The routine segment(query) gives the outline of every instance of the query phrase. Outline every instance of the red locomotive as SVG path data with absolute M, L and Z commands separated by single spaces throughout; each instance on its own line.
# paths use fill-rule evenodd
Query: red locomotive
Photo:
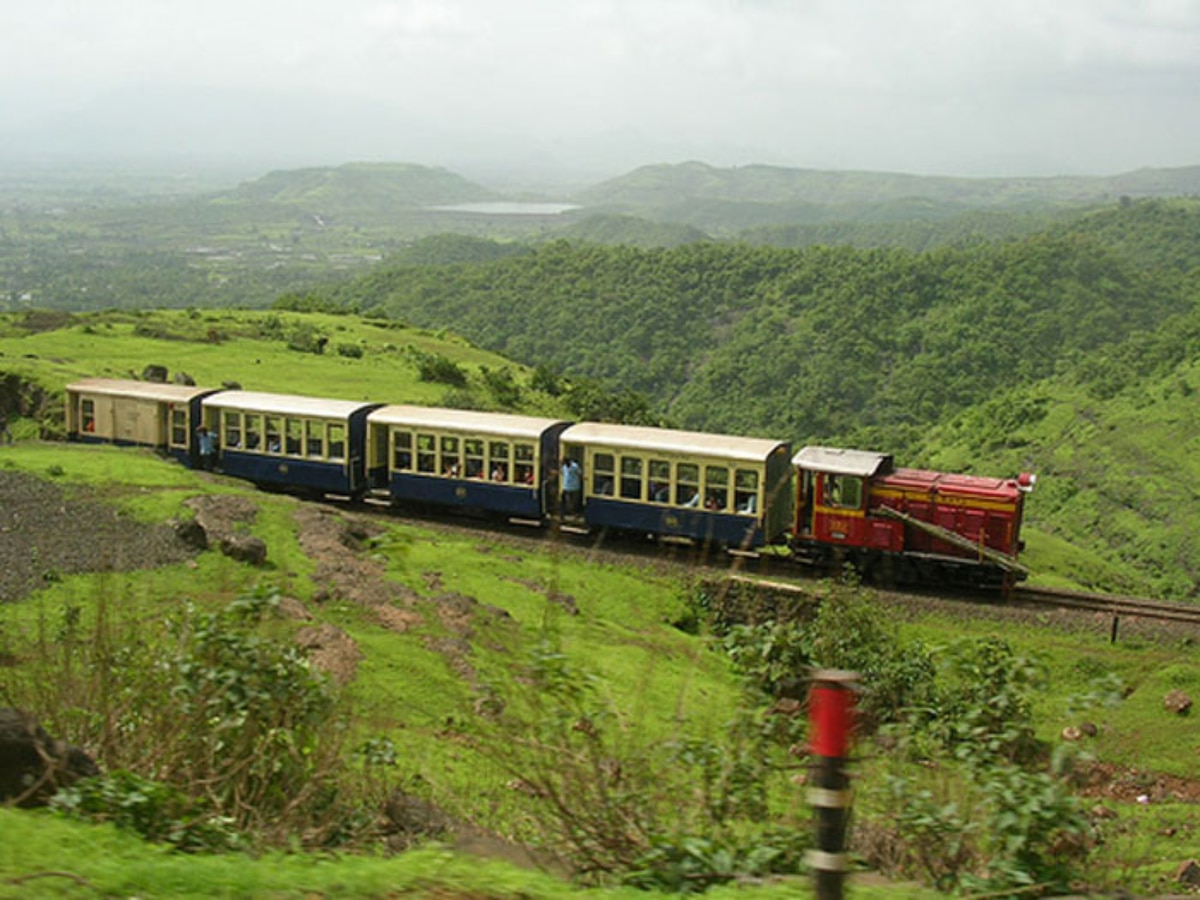
M 983 588 L 1006 588 L 1028 572 L 1016 559 L 1024 544 L 1019 539 L 1025 495 L 1033 488 L 1036 477 L 1026 472 L 1014 479 L 999 479 L 894 467 L 891 455 L 865 451 L 809 446 L 792 457 L 796 471 L 796 518 L 792 536 L 793 551 L 801 560 L 818 565 L 854 564 L 864 575 L 901 583 L 923 582 L 954 583 Z

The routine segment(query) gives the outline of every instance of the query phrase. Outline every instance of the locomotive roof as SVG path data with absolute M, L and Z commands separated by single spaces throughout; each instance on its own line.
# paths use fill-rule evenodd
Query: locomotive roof
M 403 425 L 442 430 L 451 430 L 475 434 L 533 438 L 558 425 L 566 425 L 566 421 L 549 418 L 503 413 L 494 413 L 456 409 L 446 409 L 406 405 L 387 405 L 373 411 L 368 418 L 370 422 L 391 425 Z
M 186 385 L 141 381 L 130 379 L 86 378 L 67 385 L 67 391 L 71 392 L 144 399 L 159 402 L 187 402 L 198 396 L 212 393 L 218 389 Z
M 357 411 L 375 407 L 381 404 L 361 401 L 336 400 L 304 396 L 234 390 L 222 391 L 203 400 L 205 408 L 221 408 L 269 414 L 307 416 L 330 418 L 348 418 Z
M 763 461 L 780 448 L 789 449 L 786 442 L 776 440 L 645 427 L 585 422 L 573 425 L 564 431 L 560 439 L 562 443 L 577 443 L 617 448 L 754 461 Z
M 817 446 L 805 446 L 792 458 L 793 465 L 799 468 L 840 475 L 871 477 L 882 471 L 886 472 L 892 468 L 892 455 L 879 452 Z

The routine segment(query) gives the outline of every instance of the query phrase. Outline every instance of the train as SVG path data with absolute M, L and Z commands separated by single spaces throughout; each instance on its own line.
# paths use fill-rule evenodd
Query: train
M 755 554 L 773 546 L 798 563 L 831 570 L 852 564 L 866 578 L 894 584 L 933 583 L 1005 591 L 1029 573 L 1019 560 L 1024 502 L 1037 480 L 1033 473 L 997 478 L 897 467 L 891 454 L 814 444 L 793 452 L 790 441 L 532 416 L 120 379 L 86 378 L 66 386 L 66 428 L 68 440 L 148 447 L 191 467 L 201 466 L 199 431 L 206 428 L 215 439 L 220 472 L 265 488 L 322 496 L 459 510 L 542 526 L 553 523 L 585 533 L 625 533 Z M 562 509 L 560 471 L 571 460 L 579 467 L 581 488 L 575 509 Z

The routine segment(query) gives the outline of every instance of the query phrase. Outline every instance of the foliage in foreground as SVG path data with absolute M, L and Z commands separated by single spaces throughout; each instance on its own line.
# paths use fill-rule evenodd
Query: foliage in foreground
M 87 711 L 80 733 L 85 744 L 96 748 L 108 774 L 82 782 L 57 797 L 59 808 L 90 818 L 113 821 L 184 850 L 218 850 L 241 846 L 321 845 L 347 838 L 357 815 L 338 789 L 341 736 L 337 700 L 327 680 L 313 671 L 297 646 L 267 634 L 262 627 L 278 603 L 273 592 L 257 591 L 238 597 L 219 612 L 204 612 L 189 603 L 165 619 L 163 632 L 113 621 L 105 604 L 100 606 L 94 629 L 82 620 L 79 607 L 67 606 L 35 663 L 14 671 L 3 691 L 6 704 L 38 709 L 63 708 L 63 692 L 74 692 L 72 706 Z

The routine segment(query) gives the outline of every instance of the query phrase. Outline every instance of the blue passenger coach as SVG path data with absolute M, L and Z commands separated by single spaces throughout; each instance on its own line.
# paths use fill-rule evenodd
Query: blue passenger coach
M 674 536 L 733 547 L 751 548 L 784 540 L 791 524 L 790 445 L 781 441 L 631 426 L 579 422 L 561 434 L 562 454 L 580 462 L 583 470 L 583 519 L 590 528 L 609 528 L 665 536 Z
M 262 485 L 279 485 L 314 493 L 360 496 L 368 489 L 365 472 L 366 423 L 369 412 L 383 404 L 234 390 L 221 392 L 203 399 L 205 425 L 219 434 L 219 466 L 223 473 Z
M 66 426 L 68 439 L 82 442 L 145 446 L 158 450 L 191 466 L 195 451 L 195 429 L 200 421 L 202 400 L 219 389 L 123 379 L 89 378 L 69 384 L 66 389 Z
M 372 488 L 387 490 L 393 501 L 456 506 L 505 516 L 541 520 L 553 509 L 558 455 L 558 436 L 569 423 L 554 419 L 519 415 L 389 404 L 369 414 L 369 477 Z

